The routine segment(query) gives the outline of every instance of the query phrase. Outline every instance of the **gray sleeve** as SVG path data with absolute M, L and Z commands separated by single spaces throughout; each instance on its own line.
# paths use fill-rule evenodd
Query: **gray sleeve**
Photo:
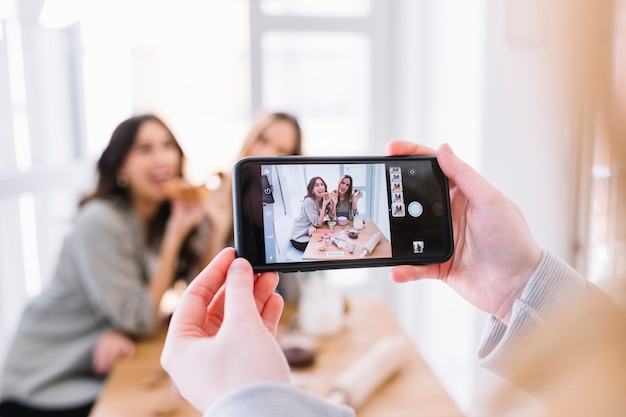
M 346 406 L 337 406 L 298 388 L 287 384 L 270 382 L 249 385 L 232 391 L 221 397 L 204 412 L 203 417 L 296 417 L 355 417 L 354 410 Z
M 480 365 L 506 378 L 517 364 L 516 357 L 517 348 L 525 337 L 532 333 L 538 335 L 556 331 L 553 326 L 561 314 L 576 305 L 591 298 L 606 298 L 610 304 L 608 296 L 584 278 L 566 263 L 545 249 L 542 259 L 526 285 L 519 299 L 514 302 L 511 318 L 508 326 L 494 317 L 490 317 L 485 329 L 478 353 Z
M 291 239 L 304 243 L 310 240 L 308 233 L 308 229 L 312 225 L 318 228 L 321 224 L 319 219 L 320 215 L 320 211 L 319 207 L 314 199 L 308 197 L 303 200 L 299 215 L 294 220 L 291 231 Z
M 304 209 L 306 216 L 308 220 L 313 226 L 317 227 L 321 226 L 320 218 L 321 210 L 317 201 L 310 197 L 308 197 L 303 201 Z
M 139 337 L 150 335 L 155 331 L 157 323 L 156 307 L 147 290 L 147 274 L 145 265 L 142 229 L 133 217 L 110 204 L 101 202 L 83 208 L 84 212 L 78 219 L 71 237 L 71 250 L 75 255 L 75 260 L 78 277 L 82 282 L 91 305 L 111 322 L 112 326 Z

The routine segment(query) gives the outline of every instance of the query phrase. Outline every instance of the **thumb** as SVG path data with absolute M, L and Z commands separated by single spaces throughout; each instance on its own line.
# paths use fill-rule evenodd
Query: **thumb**
M 251 266 L 247 260 L 243 258 L 236 258 L 231 264 L 227 272 L 225 295 L 224 318 L 224 324 L 228 325 L 232 323 L 238 326 L 244 326 L 250 322 L 255 316 L 260 322 L 260 317 L 256 305 L 254 294 L 254 285 L 255 277 Z
M 445 175 L 452 181 L 470 203 L 474 207 L 489 205 L 492 197 L 497 194 L 500 194 L 498 190 L 491 185 L 486 179 L 469 165 L 454 154 L 449 144 L 443 144 L 439 149 L 437 153 L 437 159 L 440 166 Z

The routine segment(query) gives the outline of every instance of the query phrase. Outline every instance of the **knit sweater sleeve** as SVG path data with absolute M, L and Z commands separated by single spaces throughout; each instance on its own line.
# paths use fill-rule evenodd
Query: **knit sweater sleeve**
M 302 417 L 355 417 L 354 410 L 346 406 L 337 406 L 298 388 L 284 383 L 267 382 L 249 385 L 232 391 L 219 398 L 204 412 L 203 417 L 291 417 L 295 416 Z
M 303 202 L 298 217 L 295 218 L 292 225 L 291 234 L 291 239 L 301 242 L 307 242 L 311 239 L 308 234 L 308 230 L 310 226 L 321 227 L 320 214 L 320 209 L 317 202 L 312 197 L 306 197 Z
M 484 367 L 506 378 L 518 366 L 517 355 L 520 344 L 530 335 L 539 336 L 534 339 L 540 343 L 541 335 L 553 334 L 558 331 L 559 318 L 575 306 L 597 299 L 602 303 L 611 303 L 610 297 L 579 274 L 567 264 L 549 251 L 544 251 L 541 261 L 526 285 L 519 299 L 514 302 L 510 321 L 508 326 L 494 317 L 490 317 L 486 326 L 478 352 L 479 364 Z
M 157 321 L 156 306 L 146 290 L 147 276 L 143 240 L 143 229 L 140 220 L 109 202 L 93 202 L 83 208 L 83 212 L 79 217 L 68 243 L 68 249 L 73 253 L 74 265 L 70 266 L 74 272 L 61 275 L 66 276 L 76 276 L 81 282 L 91 305 L 111 322 L 112 326 L 140 337 L 152 334 L 156 330 Z

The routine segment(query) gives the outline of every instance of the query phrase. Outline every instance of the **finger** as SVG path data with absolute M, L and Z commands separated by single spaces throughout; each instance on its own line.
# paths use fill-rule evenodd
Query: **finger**
M 386 154 L 390 156 L 403 156 L 416 155 L 420 156 L 424 155 L 431 155 L 433 156 L 437 154 L 436 150 L 426 146 L 415 143 L 402 140 L 394 140 L 386 143 Z
M 226 286 L 222 285 L 213 298 L 207 309 L 206 314 L 205 322 L 203 327 L 206 333 L 211 335 L 217 333 L 223 321 L 224 316 L 225 294 L 225 287 Z
M 201 333 L 205 332 L 205 324 L 207 317 L 207 308 L 211 303 L 217 293 L 224 283 L 228 268 L 235 257 L 235 252 L 234 248 L 226 248 L 219 253 L 199 274 L 189 285 L 182 296 L 178 306 L 175 311 L 170 322 L 169 328 L 174 334 L 190 332 Z
M 395 282 L 402 283 L 422 279 L 429 278 L 438 279 L 441 270 L 440 265 L 436 264 L 431 265 L 415 266 L 406 265 L 398 266 L 392 268 L 389 273 L 390 278 Z
M 481 175 L 469 165 L 456 156 L 448 144 L 444 144 L 439 149 L 437 155 L 438 162 L 443 172 L 455 185 L 462 193 L 473 207 L 491 207 L 494 200 L 501 198 L 501 193 L 494 187 Z
M 104 365 L 104 361 L 102 357 L 102 355 L 99 349 L 95 349 L 93 354 L 92 361 L 92 368 L 96 374 L 101 374 L 103 373 L 105 368 Z
M 284 301 L 281 295 L 276 293 L 272 293 L 265 304 L 261 314 L 262 319 L 267 329 L 275 336 L 277 332 L 278 328 L 279 321 L 283 311 L 284 305 Z
M 131 342 L 132 343 L 128 343 L 123 349 L 122 353 L 124 357 L 130 357 L 134 356 L 135 350 L 135 344 Z
M 245 258 L 237 258 L 230 265 L 226 281 L 224 319 L 224 326 L 228 326 L 232 325 L 241 328 L 254 323 L 254 316 L 260 320 L 260 313 L 257 308 L 256 301 L 254 297 L 254 285 L 255 277 L 250 263 Z
M 254 284 L 254 296 L 257 306 L 258 313 L 262 312 L 265 305 L 269 298 L 274 292 L 278 284 L 279 280 L 278 274 L 275 272 L 267 272 L 259 275 Z

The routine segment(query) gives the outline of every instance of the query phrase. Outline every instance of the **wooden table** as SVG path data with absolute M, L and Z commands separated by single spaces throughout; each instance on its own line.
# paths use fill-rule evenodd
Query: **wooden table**
M 303 254 L 302 260 L 356 260 L 360 259 L 362 249 L 371 236 L 380 231 L 377 225 L 371 220 L 365 218 L 362 230 L 356 230 L 351 227 L 351 223 L 344 226 L 337 225 L 331 230 L 325 222 L 312 236 Z M 381 232 L 381 239 L 371 254 L 367 255 L 367 258 L 390 258 L 392 254 L 390 241 Z M 329 237 L 336 237 L 354 245 L 354 249 L 351 253 L 347 248 L 341 249 L 331 242 L 327 247 L 323 238 L 324 233 L 328 233 Z M 357 232 L 358 236 L 355 240 L 347 235 L 351 231 Z
M 139 343 L 134 356 L 117 364 L 109 376 L 103 391 L 89 417 L 200 417 L 200 413 L 175 394 L 171 387 L 171 382 L 160 366 L 159 361 L 165 330 L 153 339 Z M 349 299 L 345 327 L 339 334 L 319 339 L 317 343 L 315 364 L 311 367 L 293 371 L 294 381 L 315 394 L 325 395 L 331 381 L 361 354 L 383 337 L 396 335 L 403 332 L 385 301 L 380 298 L 361 297 Z M 407 417 L 449 417 L 462 416 L 461 412 L 416 350 L 412 348 L 410 358 L 400 372 L 385 383 L 357 412 L 357 417 L 378 417 L 382 416 Z M 283 318 L 286 323 L 296 310 L 293 306 L 287 306 Z

